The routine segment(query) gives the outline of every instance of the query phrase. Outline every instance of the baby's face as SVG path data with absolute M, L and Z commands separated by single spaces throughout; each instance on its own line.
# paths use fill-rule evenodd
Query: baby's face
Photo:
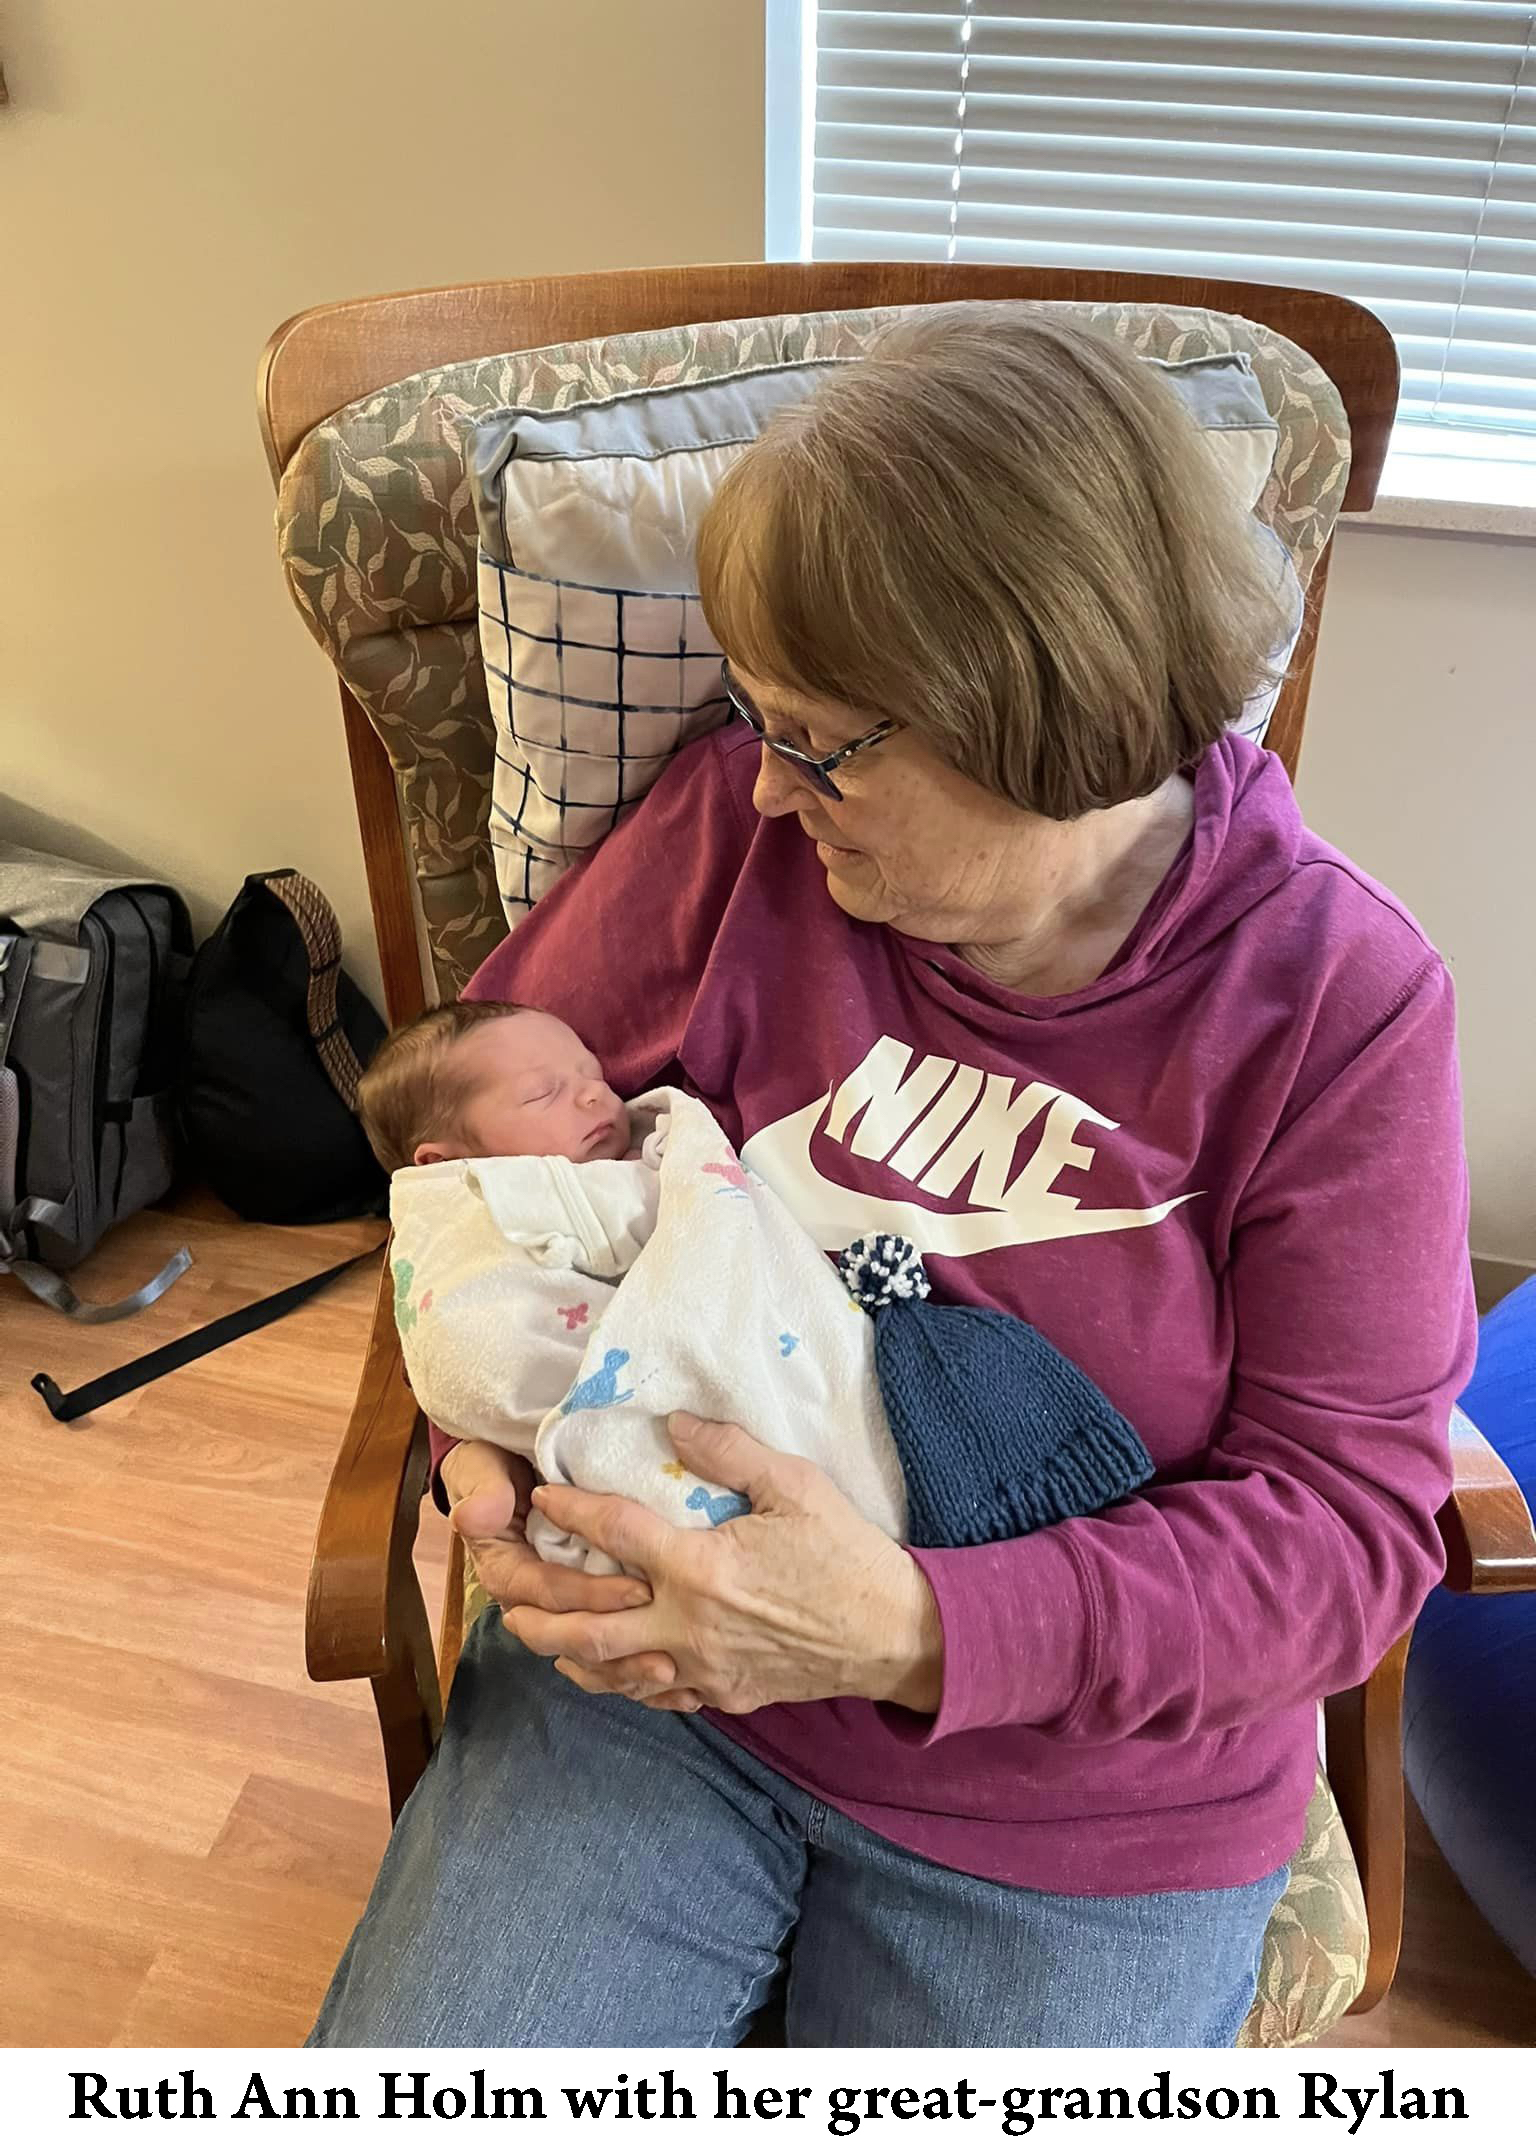
M 570 1027 L 550 1015 L 529 1010 L 475 1027 L 451 1051 L 452 1076 L 464 1089 L 453 1133 L 416 1146 L 416 1165 L 457 1158 L 554 1155 L 577 1161 L 622 1158 L 630 1147 L 630 1119 L 626 1107 L 606 1083 L 600 1064 Z

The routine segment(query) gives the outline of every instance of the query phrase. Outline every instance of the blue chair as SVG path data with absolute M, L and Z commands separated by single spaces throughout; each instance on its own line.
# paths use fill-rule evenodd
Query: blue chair
M 1502 1583 L 1493 1559 L 1489 1583 L 1476 1599 L 1437 1588 L 1417 1623 L 1406 1673 L 1404 1742 L 1407 1780 L 1438 1845 L 1482 1914 L 1527 1970 L 1536 1976 L 1536 1594 L 1514 1590 L 1529 1583 L 1529 1564 L 1510 1560 Z M 1477 1366 L 1462 1403 L 1509 1470 L 1528 1505 L 1536 1501 L 1536 1278 L 1506 1297 L 1482 1322 Z M 1511 1505 L 1512 1532 L 1519 1524 Z

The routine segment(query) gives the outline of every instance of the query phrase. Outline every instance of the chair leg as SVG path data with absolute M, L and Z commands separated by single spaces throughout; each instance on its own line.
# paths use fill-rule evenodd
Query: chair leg
M 1397 1642 L 1364 1684 L 1325 1701 L 1326 1769 L 1361 1876 L 1370 1933 L 1365 1985 L 1348 2012 L 1365 2014 L 1386 1995 L 1394 1975 L 1401 1945 L 1404 1901 L 1405 1803 L 1402 1752 L 1402 1695 L 1410 1633 Z

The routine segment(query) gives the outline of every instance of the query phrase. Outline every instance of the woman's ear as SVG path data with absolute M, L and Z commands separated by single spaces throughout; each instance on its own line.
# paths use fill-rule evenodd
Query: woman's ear
M 458 1157 L 456 1153 L 441 1143 L 433 1142 L 425 1142 L 416 1146 L 413 1155 L 413 1164 L 418 1167 L 436 1164 Z

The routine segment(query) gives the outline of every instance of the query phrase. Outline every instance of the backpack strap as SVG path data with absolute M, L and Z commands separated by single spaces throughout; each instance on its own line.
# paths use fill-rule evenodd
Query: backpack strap
M 296 924 L 308 956 L 310 972 L 306 1011 L 308 1030 L 333 1087 L 348 1110 L 356 1113 L 358 1084 L 363 1072 L 357 1055 L 340 1024 L 337 1007 L 337 983 L 342 957 L 342 939 L 338 920 L 327 898 L 311 880 L 293 870 L 282 870 L 254 879 L 285 907 Z
M 7 1228 L 16 1206 L 16 1178 L 20 1139 L 20 1098 L 16 1074 L 5 1065 L 20 1006 L 21 994 L 31 960 L 32 940 L 13 933 L 0 936 L 0 1252 L 4 1251 Z
M 20 1009 L 22 992 L 32 960 L 33 942 L 31 937 L 10 933 L 0 935 L 0 1067 L 6 1063 L 11 1038 Z
M 48 1267 L 27 1258 L 3 1255 L 4 1238 L 0 1238 L 0 1273 L 10 1273 L 38 1299 L 72 1321 L 85 1324 L 106 1324 L 134 1314 L 156 1301 L 189 1268 L 193 1260 L 187 1246 L 179 1247 L 154 1276 L 135 1291 L 109 1304 L 92 1302 L 78 1296 L 63 1278 Z M 40 1217 L 34 1207 L 22 1207 L 24 1216 Z

